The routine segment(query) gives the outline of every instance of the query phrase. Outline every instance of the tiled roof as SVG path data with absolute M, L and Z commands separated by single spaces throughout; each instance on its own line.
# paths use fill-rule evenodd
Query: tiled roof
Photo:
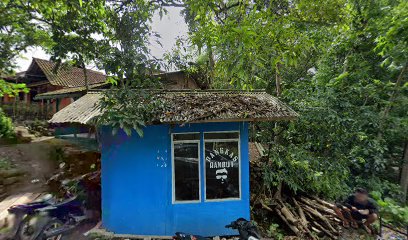
M 84 94 L 86 91 L 86 86 L 81 86 L 83 87 L 79 87 L 65 88 L 53 91 L 37 94 L 34 99 L 37 100 L 60 98 L 68 97 L 72 95 L 77 94 L 80 96 Z M 89 85 L 89 89 L 93 89 L 103 87 L 109 85 L 109 83 L 99 83 L 97 84 Z
M 51 84 L 60 86 L 69 87 L 74 87 L 85 86 L 85 76 L 82 68 L 67 66 L 61 66 L 55 74 L 54 70 L 56 63 L 49 61 L 37 58 L 33 58 L 33 62 L 35 62 L 43 72 Z M 95 71 L 87 69 L 88 84 L 90 85 L 100 83 L 104 83 L 106 80 L 106 76 L 102 73 Z
M 224 91 L 220 90 L 216 91 L 209 91 L 183 90 L 171 91 L 167 90 L 154 92 L 154 98 L 162 100 L 165 106 L 164 110 L 158 112 L 155 118 L 150 122 L 161 123 L 180 123 L 213 122 L 240 121 L 267 121 L 290 120 L 295 118 L 299 115 L 288 106 L 276 98 L 262 91 Z M 102 112 L 97 105 L 102 96 L 102 92 L 90 92 L 84 96 L 55 114 L 49 123 L 73 123 L 90 124 L 91 120 L 102 114 Z

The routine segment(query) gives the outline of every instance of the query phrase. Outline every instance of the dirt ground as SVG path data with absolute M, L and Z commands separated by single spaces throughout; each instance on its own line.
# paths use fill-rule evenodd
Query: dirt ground
M 13 185 L 13 187 L 8 189 L 9 195 L 28 192 L 37 193 L 47 192 L 46 180 L 51 177 L 58 167 L 58 163 L 53 158 L 51 152 L 57 147 L 67 145 L 67 143 L 62 140 L 52 138 L 44 141 L 21 144 L 0 146 L 0 158 L 7 158 L 14 167 L 24 172 L 24 177 L 21 178 L 21 181 Z
M 392 230 L 387 228 L 383 227 L 382 232 L 382 238 L 379 236 L 371 236 L 367 235 L 365 231 L 362 229 L 358 229 L 356 230 L 352 229 L 344 231 L 342 235 L 339 239 L 340 240 L 391 240 L 407 240 L 407 237 Z
M 24 172 L 24 175 L 19 182 L 14 184 L 10 187 L 7 190 L 8 195 L 12 195 L 22 193 L 44 193 L 48 192 L 48 188 L 46 182 L 49 178 L 55 174 L 58 169 L 58 162 L 53 154 L 56 148 L 73 145 L 64 140 L 52 138 L 43 138 L 45 139 L 40 139 L 35 142 L 21 144 L 7 145 L 0 146 L 0 158 L 7 158 L 11 163 L 13 167 Z M 64 237 L 65 240 L 83 240 L 88 239 L 82 235 L 96 224 L 83 224 L 83 225 L 74 230 L 70 235 Z
M 407 240 L 408 238 L 402 234 L 396 232 L 390 229 L 383 227 L 382 232 L 382 237 L 369 235 L 362 229 L 350 229 L 352 228 L 346 229 L 342 228 L 341 231 L 341 236 L 338 237 L 338 240 Z M 288 240 L 303 240 L 305 239 L 300 239 L 296 237 L 286 237 L 283 239 Z M 329 238 L 325 238 L 323 239 L 327 239 Z

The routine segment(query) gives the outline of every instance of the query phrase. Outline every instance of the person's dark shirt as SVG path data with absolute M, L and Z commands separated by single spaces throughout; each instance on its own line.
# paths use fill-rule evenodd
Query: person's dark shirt
M 364 210 L 368 209 L 370 214 L 379 212 L 378 211 L 377 205 L 376 203 L 373 199 L 369 198 L 368 199 L 366 202 L 367 203 L 363 203 L 357 202 L 354 195 L 350 195 L 344 202 L 344 205 L 348 207 L 350 207 L 352 206 L 358 209 L 359 210 Z

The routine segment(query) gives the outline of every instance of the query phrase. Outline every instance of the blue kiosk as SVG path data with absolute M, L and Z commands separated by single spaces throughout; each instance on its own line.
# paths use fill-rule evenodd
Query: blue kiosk
M 147 125 L 144 129 L 144 136 L 140 137 L 135 131 L 129 137 L 121 130 L 114 136 L 110 127 L 106 126 L 98 129 L 102 160 L 102 224 L 105 229 L 116 234 L 156 236 L 171 236 L 178 231 L 189 232 L 205 236 L 220 236 L 237 234 L 223 226 L 240 217 L 250 219 L 249 154 L 249 121 L 274 121 L 295 119 L 297 115 L 292 109 L 274 97 L 262 91 L 199 91 L 195 90 L 171 91 L 167 90 L 156 94 L 169 106 L 155 120 L 155 124 Z M 50 122 L 59 123 L 91 124 L 102 113 L 97 104 L 101 96 L 101 92 L 90 92 L 54 115 Z

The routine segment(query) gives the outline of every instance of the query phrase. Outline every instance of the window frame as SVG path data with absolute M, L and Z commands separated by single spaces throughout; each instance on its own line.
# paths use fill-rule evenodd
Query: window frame
M 201 187 L 202 178 L 201 175 L 201 133 L 199 132 L 181 132 L 179 133 L 171 133 L 171 141 L 172 167 L 172 204 L 176 204 L 197 203 L 201 203 L 201 194 L 202 196 Z M 199 199 L 197 200 L 176 200 L 176 193 L 175 188 L 176 190 L 175 181 L 175 165 L 174 148 L 174 144 L 177 143 L 197 143 L 198 145 L 198 170 L 199 192 Z M 199 134 L 199 139 L 197 140 L 174 140 L 174 135 L 178 135 L 176 134 Z
M 241 166 L 242 162 L 241 157 L 241 135 L 239 130 L 234 130 L 236 131 L 204 131 L 202 137 L 203 135 L 203 155 L 204 175 L 204 202 L 218 202 L 233 201 L 237 201 L 242 200 L 242 185 Z M 205 160 L 206 158 L 205 143 L 207 142 L 237 142 L 238 146 L 238 158 L 239 166 L 238 170 L 239 172 L 238 176 L 239 186 L 239 197 L 214 199 L 207 199 L 207 194 L 206 189 L 207 191 L 206 176 L 206 164 Z M 238 133 L 238 138 L 230 139 L 211 139 L 205 140 L 205 134 L 208 133 Z

